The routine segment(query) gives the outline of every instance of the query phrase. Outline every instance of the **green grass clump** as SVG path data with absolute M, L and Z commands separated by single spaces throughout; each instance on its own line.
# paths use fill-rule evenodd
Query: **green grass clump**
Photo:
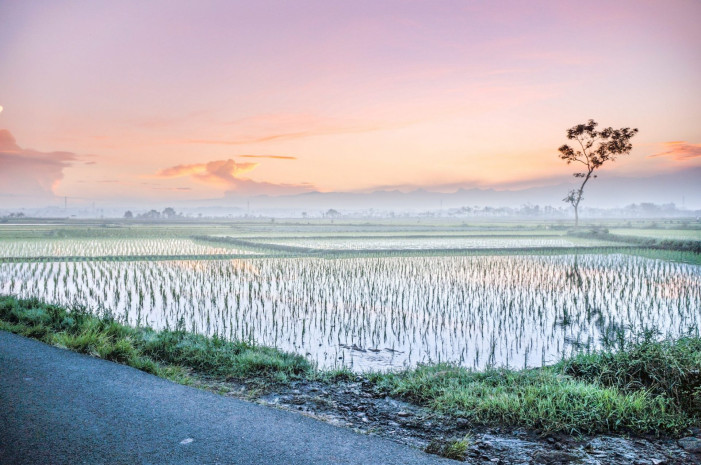
M 241 341 L 230 342 L 217 337 L 210 337 L 179 331 L 164 330 L 159 332 L 148 332 L 142 349 L 144 353 L 158 361 L 190 368 L 197 372 L 218 377 L 239 379 L 254 376 L 260 376 L 276 378 L 282 381 L 292 378 L 299 378 L 311 371 L 311 365 L 303 356 L 282 352 L 273 348 L 257 346 Z
M 315 372 L 312 379 L 318 381 L 330 383 L 353 381 L 358 378 L 358 374 L 354 372 L 347 367 L 338 367 L 340 368 L 331 369 L 320 371 Z
M 441 456 L 450 459 L 460 461 L 465 461 L 468 448 L 472 443 L 472 438 L 469 434 L 461 439 L 446 441 L 433 441 L 423 450 L 426 452 L 432 454 Z
M 33 299 L 21 299 L 0 296 L 0 329 L 9 331 L 82 353 L 88 354 L 127 365 L 180 382 L 190 383 L 187 373 L 192 372 L 209 377 L 229 379 L 262 378 L 271 381 L 284 381 L 302 377 L 313 371 L 311 364 L 303 356 L 282 352 L 273 348 L 256 346 L 246 342 L 230 342 L 217 337 L 210 337 L 179 331 L 164 330 L 157 332 L 147 328 L 133 328 L 120 323 L 107 313 L 96 316 L 79 307 L 75 307 L 70 310 Z
M 465 418 L 476 424 L 517 426 L 546 431 L 554 431 L 576 434 L 622 432 L 645 433 L 653 432 L 675 434 L 694 423 L 694 416 L 671 396 L 642 389 L 624 390 L 616 386 L 607 386 L 597 381 L 578 379 L 568 375 L 557 367 L 525 370 L 491 369 L 479 372 L 448 364 L 438 364 L 395 373 L 377 374 L 372 377 L 380 389 L 451 416 Z
M 684 411 L 701 418 L 701 338 L 689 335 L 673 340 L 657 340 L 655 331 L 645 331 L 621 340 L 615 350 L 612 348 L 592 354 L 582 354 L 560 363 L 560 369 L 566 374 L 576 379 L 616 388 L 625 393 L 644 391 L 652 395 L 669 398 Z

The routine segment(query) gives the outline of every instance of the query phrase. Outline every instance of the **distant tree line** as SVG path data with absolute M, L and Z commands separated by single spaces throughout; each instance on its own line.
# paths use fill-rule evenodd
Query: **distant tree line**
M 183 217 L 182 213 L 178 213 L 171 207 L 167 207 L 161 212 L 154 209 L 150 210 L 146 212 L 135 215 L 132 211 L 129 210 L 124 213 L 124 219 L 166 219 L 181 218 Z
M 570 207 L 556 207 L 549 205 L 541 205 L 528 203 L 517 207 L 467 206 L 421 211 L 421 212 L 381 210 L 368 210 L 344 213 L 344 217 L 352 218 L 373 217 L 423 217 L 427 218 L 444 217 L 468 218 L 473 217 L 530 217 L 558 219 L 570 218 L 571 212 Z M 591 207 L 579 208 L 593 218 L 627 218 L 700 217 L 701 210 L 680 209 L 673 203 L 660 204 L 648 203 L 640 203 L 618 208 L 597 208 Z M 324 214 L 323 217 L 331 217 Z

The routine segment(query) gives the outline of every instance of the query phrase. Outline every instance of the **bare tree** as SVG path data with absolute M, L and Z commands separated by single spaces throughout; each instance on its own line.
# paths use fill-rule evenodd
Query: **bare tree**
M 576 141 L 575 147 L 566 144 L 559 147 L 560 157 L 569 164 L 573 162 L 580 163 L 585 166 L 585 171 L 574 173 L 574 177 L 583 179 L 579 188 L 570 191 L 563 201 L 572 205 L 575 213 L 575 228 L 578 227 L 578 207 L 583 198 L 584 187 L 591 178 L 596 178 L 594 171 L 600 168 L 607 161 L 614 161 L 619 155 L 628 155 L 633 147 L 629 140 L 638 132 L 638 128 L 627 128 L 614 129 L 610 127 L 596 131 L 598 123 L 591 119 L 585 124 L 579 124 L 567 130 L 567 138 Z

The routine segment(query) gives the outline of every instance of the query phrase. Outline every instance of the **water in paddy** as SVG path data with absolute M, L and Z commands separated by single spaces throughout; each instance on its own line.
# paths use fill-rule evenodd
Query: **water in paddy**
M 206 255 L 229 254 L 251 254 L 251 252 L 224 246 L 222 247 L 197 243 L 189 239 L 175 238 L 143 239 L 93 239 L 88 240 L 72 239 L 27 239 L 4 240 L 0 241 L 0 257 L 87 257 L 137 255 Z
M 365 238 L 355 239 L 351 238 L 335 239 L 306 239 L 302 238 L 282 239 L 260 239 L 254 240 L 260 244 L 287 245 L 306 247 L 314 249 L 333 250 L 365 250 L 369 249 L 386 250 L 416 250 L 449 248 L 462 249 L 502 248 L 567 247 L 575 246 L 582 243 L 560 238 L 500 238 L 496 237 L 484 238 L 456 237 L 428 238 L 423 237 L 415 239 L 404 237 L 396 238 L 375 238 L 371 239 Z M 602 241 L 590 241 L 597 245 L 607 245 Z
M 701 322 L 701 267 L 625 255 L 504 256 L 353 258 L 328 260 L 319 258 L 119 262 L 0 263 L 0 293 L 39 297 L 60 304 L 81 303 L 95 310 L 108 309 L 131 324 L 149 325 L 157 329 L 182 325 L 189 330 L 247 340 L 307 355 L 322 367 L 349 366 L 356 370 L 399 368 L 425 362 L 449 361 L 473 368 L 490 365 L 537 366 L 553 362 L 572 351 L 598 347 L 604 334 L 621 327 L 654 328 L 672 335 Z

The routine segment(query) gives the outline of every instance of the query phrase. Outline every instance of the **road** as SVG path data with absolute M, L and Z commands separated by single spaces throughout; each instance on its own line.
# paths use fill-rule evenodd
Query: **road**
M 0 464 L 233 464 L 240 465 L 305 464 L 452 464 L 456 463 L 381 438 L 364 435 L 290 412 L 262 406 L 176 384 L 128 367 L 61 349 L 5 332 L 0 331 Z

